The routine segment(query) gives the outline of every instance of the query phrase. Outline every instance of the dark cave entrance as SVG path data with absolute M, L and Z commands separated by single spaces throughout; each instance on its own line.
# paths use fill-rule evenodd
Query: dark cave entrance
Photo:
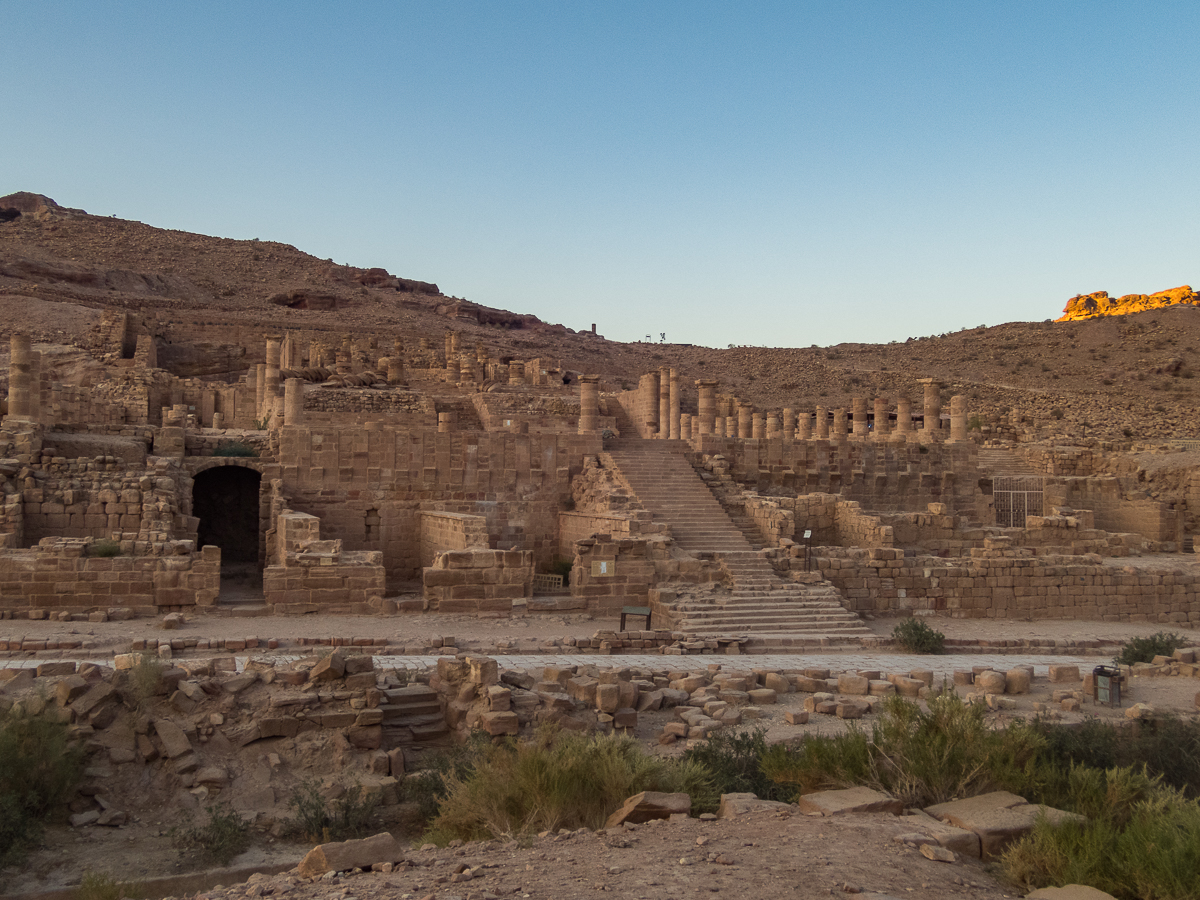
M 194 479 L 192 497 L 193 515 L 199 519 L 198 532 L 198 546 L 215 545 L 221 547 L 223 571 L 229 564 L 250 564 L 257 568 L 259 560 L 260 521 L 259 516 L 259 498 L 261 474 L 252 468 L 237 466 L 222 466 L 199 472 Z

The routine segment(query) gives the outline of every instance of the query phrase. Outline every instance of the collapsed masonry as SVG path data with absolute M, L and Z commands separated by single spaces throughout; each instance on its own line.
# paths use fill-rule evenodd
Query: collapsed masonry
M 12 336 L 7 412 L 0 427 L 0 616 L 95 616 L 117 608 L 153 614 L 219 606 L 222 573 L 236 563 L 261 571 L 264 608 L 275 613 L 436 611 L 502 615 L 524 610 L 585 610 L 612 615 L 629 606 L 652 610 L 646 628 L 699 635 L 854 639 L 867 633 L 857 614 L 905 611 L 961 616 L 1200 621 L 1200 585 L 1193 571 L 1106 565 L 1105 558 L 1180 551 L 1200 504 L 1200 474 L 1194 474 L 1175 504 L 1154 500 L 1070 451 L 981 446 L 961 394 L 945 399 L 940 383 L 925 379 L 919 410 L 909 398 L 856 398 L 850 408 L 757 409 L 706 379 L 687 387 L 669 366 L 644 375 L 632 390 L 564 370 L 557 360 L 496 358 L 483 344 L 465 349 L 449 330 L 443 347 L 355 335 L 291 332 L 243 348 L 247 366 L 236 383 L 177 376 L 158 366 L 160 355 L 177 354 L 129 314 L 105 313 L 93 349 L 106 377 L 78 383 L 57 382 L 26 335 Z M 557 590 L 547 573 L 560 560 L 572 562 L 568 583 Z M 1025 479 L 1014 488 L 1003 481 L 1014 459 Z

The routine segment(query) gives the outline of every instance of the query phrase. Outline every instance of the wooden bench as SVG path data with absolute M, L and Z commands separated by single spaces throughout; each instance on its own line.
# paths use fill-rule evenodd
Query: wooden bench
M 648 629 L 650 624 L 651 610 L 649 607 L 624 606 L 621 611 L 620 624 L 620 631 L 624 632 L 626 629 L 626 616 L 640 616 L 645 618 L 645 625 Z

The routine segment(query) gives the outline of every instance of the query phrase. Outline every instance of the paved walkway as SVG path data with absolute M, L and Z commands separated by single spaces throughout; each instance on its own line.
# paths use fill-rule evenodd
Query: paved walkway
M 549 666 L 595 666 L 602 669 L 624 667 L 669 670 L 699 670 L 718 664 L 722 670 L 736 672 L 764 669 L 828 668 L 835 671 L 879 670 L 885 672 L 901 672 L 917 669 L 932 670 L 935 678 L 950 677 L 955 670 L 967 670 L 979 665 L 1005 671 L 1021 665 L 1033 666 L 1035 675 L 1046 675 L 1049 665 L 1079 665 L 1082 674 L 1105 661 L 1099 658 L 1067 655 L 977 654 L 948 654 L 933 656 L 887 653 L 842 653 L 751 654 L 735 656 L 717 655 L 670 656 L 659 654 L 547 654 L 509 655 L 485 654 L 496 660 L 502 670 L 534 670 Z M 377 668 L 419 671 L 435 667 L 444 656 L 375 656 Z M 294 662 L 314 654 L 286 654 L 235 655 L 238 671 L 252 658 L 270 659 L 278 662 Z M 70 661 L 60 659 L 17 659 L 0 661 L 0 668 L 34 668 L 42 662 Z M 76 660 L 111 664 L 111 659 L 82 658 Z

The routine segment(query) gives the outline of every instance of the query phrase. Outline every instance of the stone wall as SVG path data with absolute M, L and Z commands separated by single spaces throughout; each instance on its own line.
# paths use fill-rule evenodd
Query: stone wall
M 558 554 L 566 558 L 573 558 L 576 542 L 597 536 L 606 536 L 616 539 L 631 538 L 644 539 L 652 535 L 669 535 L 669 527 L 664 524 L 652 522 L 649 512 L 638 511 L 628 514 L 611 514 L 578 511 L 559 513 L 558 538 Z
M 572 596 L 585 599 L 589 610 L 608 613 L 619 612 L 621 607 L 626 605 L 649 606 L 649 591 L 659 581 L 655 565 L 669 560 L 668 542 L 661 539 L 649 540 L 619 539 L 599 535 L 576 542 L 571 587 Z
M 383 597 L 385 586 L 385 575 L 380 552 L 345 552 L 340 540 L 321 540 L 321 522 L 314 517 L 288 510 L 276 518 L 276 558 L 263 571 L 264 600 L 275 612 L 292 614 L 337 611 L 368 612 L 371 602 Z
M 122 542 L 122 555 L 107 557 L 89 556 L 90 539 L 48 539 L 31 549 L 0 552 L 0 609 L 15 611 L 26 610 L 71 611 L 106 610 L 113 607 L 132 608 L 145 615 L 215 604 L 220 586 L 220 548 L 210 546 L 196 553 L 191 541 L 145 542 Z
M 363 427 L 289 426 L 281 430 L 279 455 L 284 490 L 293 509 L 320 517 L 324 536 L 341 540 L 347 550 L 380 550 L 390 580 L 397 582 L 419 577 L 422 568 L 420 516 L 424 510 L 482 516 L 488 525 L 487 545 L 495 549 L 527 549 L 535 552 L 535 564 L 548 562 L 557 551 L 558 514 L 571 495 L 571 479 L 583 470 L 584 457 L 599 452 L 599 439 L 596 435 L 554 434 L 513 434 L 501 432 L 451 432 Z
M 532 598 L 533 556 L 531 551 L 511 550 L 470 549 L 445 551 L 437 554 L 430 566 L 423 569 L 423 584 L 425 608 L 431 611 L 477 613 L 511 613 L 513 601 Z
M 1184 572 L 1104 566 L 1097 555 L 1035 557 L 1030 549 L 1012 549 L 1007 539 L 988 539 L 988 547 L 972 550 L 968 556 L 953 558 L 905 555 L 902 550 L 885 548 L 860 549 L 814 548 L 812 566 L 843 592 L 850 608 L 860 613 L 919 612 L 962 618 L 1077 619 L 1120 621 L 1143 621 L 1196 626 L 1200 621 L 1200 577 Z M 804 564 L 802 555 L 783 560 L 783 568 L 800 572 Z
M 481 516 L 435 511 L 421 511 L 420 518 L 421 561 L 424 567 L 432 566 L 436 557 L 446 551 L 458 551 L 476 548 L 488 548 L 487 520 Z
M 1127 498 L 1119 480 L 1114 477 L 1064 478 L 1048 481 L 1045 487 L 1044 504 L 1046 508 L 1054 506 L 1091 510 L 1094 515 L 1095 526 L 1101 530 L 1118 533 L 1137 533 L 1153 541 L 1182 541 L 1182 518 L 1179 512 L 1166 504 L 1144 496 Z
M 946 504 L 949 509 L 979 521 L 988 521 L 990 505 L 980 490 L 976 447 L 972 442 L 919 444 L 895 441 L 831 440 L 737 439 L 705 435 L 691 441 L 710 467 L 712 458 L 720 454 L 733 477 L 747 489 L 774 495 L 829 493 L 860 502 L 864 508 L 875 511 L 898 511 L 924 507 L 933 502 Z

